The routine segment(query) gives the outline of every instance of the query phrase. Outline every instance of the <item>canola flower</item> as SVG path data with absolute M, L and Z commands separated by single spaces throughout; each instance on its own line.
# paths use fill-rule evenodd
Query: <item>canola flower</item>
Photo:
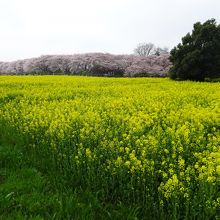
M 120 197 L 145 204 L 148 197 L 153 197 L 155 202 L 161 207 L 171 204 L 181 207 L 198 209 L 197 204 L 208 213 L 217 213 L 220 209 L 220 83 L 173 82 L 168 79 L 125 79 L 52 76 L 36 77 L 20 77 L 0 76 L 0 117 L 2 129 L 9 127 L 23 139 L 28 152 L 33 152 L 34 157 L 43 164 L 44 154 L 51 158 L 49 166 L 61 169 L 71 177 L 77 178 L 95 188 L 104 187 L 106 195 L 111 194 L 110 186 L 120 194 Z

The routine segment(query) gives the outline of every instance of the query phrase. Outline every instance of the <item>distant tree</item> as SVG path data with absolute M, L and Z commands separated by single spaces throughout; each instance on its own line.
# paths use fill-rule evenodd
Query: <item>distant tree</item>
M 25 74 L 52 74 L 85 75 L 108 76 L 127 76 L 166 76 L 170 67 L 169 54 L 162 54 L 159 56 L 153 55 L 149 56 L 123 55 L 114 55 L 106 53 L 89 53 L 85 54 L 63 55 L 51 55 L 43 56 L 35 58 L 28 59 L 11 62 L 0 62 L 0 74 L 12 74 L 16 75 Z
M 169 49 L 167 47 L 161 48 L 162 47 L 157 47 L 152 43 L 140 43 L 140 45 L 139 43 L 135 49 L 134 48 L 134 53 L 135 55 L 144 56 L 156 55 L 158 56 L 166 54 L 169 54 Z
M 166 47 L 162 48 L 160 47 L 156 47 L 154 50 L 154 55 L 161 56 L 159 55 L 169 54 L 169 49 Z
M 155 45 L 152 43 L 140 43 L 140 45 L 139 43 L 135 49 L 134 48 L 134 52 L 136 55 L 143 56 L 149 56 L 154 54 L 155 49 Z
M 188 33 L 187 35 L 182 38 L 182 42 L 172 49 L 170 53 L 170 61 L 174 64 L 170 70 L 170 77 L 173 79 L 190 80 L 203 81 L 207 78 L 220 78 L 220 25 L 217 25 L 215 19 L 210 19 L 212 20 L 208 20 L 202 24 L 199 22 L 195 23 L 192 33 Z
M 160 56 L 153 55 L 146 57 L 138 56 L 134 56 L 132 61 L 131 65 L 126 68 L 125 72 L 125 76 L 136 77 L 136 76 L 153 77 L 166 77 L 170 67 L 169 55 L 166 54 L 165 56 L 165 54 Z

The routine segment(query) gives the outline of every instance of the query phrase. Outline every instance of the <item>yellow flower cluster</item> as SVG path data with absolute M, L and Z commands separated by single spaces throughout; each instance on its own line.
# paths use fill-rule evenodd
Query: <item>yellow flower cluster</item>
M 99 174 L 117 176 L 119 180 L 125 178 L 132 181 L 136 178 L 148 186 L 148 182 L 153 185 L 161 199 L 161 204 L 173 198 L 183 198 L 190 202 L 196 192 L 204 195 L 207 200 L 211 198 L 212 205 L 219 209 L 220 203 L 220 196 L 218 191 L 220 186 L 220 83 L 173 82 L 168 79 L 124 79 L 53 76 L 35 77 L 8 77 L 0 76 L 0 120 L 15 130 L 28 141 L 30 148 L 41 150 L 48 149 L 62 164 L 62 160 L 69 160 L 70 168 L 66 165 L 65 169 L 76 169 L 83 172 L 92 172 L 93 178 L 98 178 Z

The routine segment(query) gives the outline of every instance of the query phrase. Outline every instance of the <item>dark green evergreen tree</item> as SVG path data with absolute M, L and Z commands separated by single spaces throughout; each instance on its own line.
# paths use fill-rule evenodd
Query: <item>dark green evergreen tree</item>
M 202 24 L 199 22 L 195 23 L 192 33 L 188 33 L 187 35 L 182 38 L 182 42 L 172 49 L 170 53 L 170 60 L 173 65 L 170 71 L 170 77 L 173 79 L 188 80 L 203 81 L 207 78 L 211 79 L 220 77 L 220 25 L 217 25 L 215 19 L 210 19 Z

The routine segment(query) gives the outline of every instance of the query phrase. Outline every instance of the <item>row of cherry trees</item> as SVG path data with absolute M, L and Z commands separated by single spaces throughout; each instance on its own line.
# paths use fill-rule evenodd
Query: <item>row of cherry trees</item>
M 38 74 L 49 74 L 53 75 L 57 74 L 76 75 L 83 75 L 106 76 L 125 76 L 129 77 L 140 76 L 156 76 L 160 77 L 167 76 L 167 73 L 170 67 L 169 55 L 165 54 L 158 56 L 154 55 L 146 57 L 142 56 L 128 55 L 115 55 L 100 53 L 89 53 L 85 54 L 65 55 L 46 55 L 36 58 L 27 59 L 10 62 L 0 62 L 0 74 L 13 74 L 17 75 Z

